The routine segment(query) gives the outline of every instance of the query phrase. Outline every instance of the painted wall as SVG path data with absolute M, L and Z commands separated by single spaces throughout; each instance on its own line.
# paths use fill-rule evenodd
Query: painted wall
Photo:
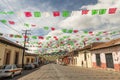
M 107 68 L 106 64 L 106 60 L 105 56 L 106 52 L 108 55 L 108 53 L 112 53 L 113 60 L 114 68 L 116 71 L 120 71 L 120 47 L 118 46 L 114 46 L 116 47 L 112 47 L 103 49 L 96 50 L 92 52 L 93 54 L 92 55 L 92 59 L 93 67 L 98 68 L 98 66 L 96 64 L 96 55 L 94 54 L 99 53 L 100 54 L 101 62 L 101 66 L 99 68 L 107 69 L 105 68 Z
M 32 60 L 32 58 L 35 62 L 35 56 L 25 56 L 24 60 L 24 64 L 32 63 L 33 63 Z M 29 62 L 27 63 L 27 58 L 29 58 Z
M 7 49 L 11 51 L 10 58 L 10 64 L 14 64 L 15 60 L 15 52 L 18 52 L 19 53 L 19 57 L 18 60 L 19 58 L 18 63 L 20 66 L 22 63 L 22 52 L 23 50 L 19 48 L 12 46 L 1 43 L 0 44 L 0 66 L 4 65 L 5 57 L 5 50 Z

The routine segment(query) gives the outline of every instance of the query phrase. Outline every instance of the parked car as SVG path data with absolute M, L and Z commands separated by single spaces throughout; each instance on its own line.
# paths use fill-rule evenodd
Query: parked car
M 0 77 L 9 77 L 13 78 L 14 76 L 22 73 L 22 68 L 16 68 L 18 67 L 14 64 L 10 65 L 6 65 L 2 66 L 2 68 L 0 70 Z
M 40 65 L 36 62 L 32 63 L 35 65 L 35 68 L 38 68 Z
M 31 63 L 32 64 L 26 64 L 24 67 L 24 69 L 34 69 L 35 67 L 35 65 Z

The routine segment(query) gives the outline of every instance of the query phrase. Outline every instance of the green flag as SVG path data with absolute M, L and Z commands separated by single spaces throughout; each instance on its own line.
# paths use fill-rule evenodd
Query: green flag
M 41 13 L 39 12 L 34 12 L 34 17 L 41 17 Z
M 22 36 L 20 35 L 14 35 L 15 38 L 22 38 Z
M 67 17 L 71 15 L 70 14 L 69 11 L 63 11 L 62 14 L 63 17 Z
M 109 34 L 113 35 L 111 34 L 116 34 L 118 32 L 114 31 Z
M 74 31 L 71 29 L 67 31 L 69 32 L 67 33 L 72 33 Z
M 67 29 L 62 29 L 62 32 L 66 33 L 67 31 Z
M 25 23 L 24 24 L 25 27 L 29 27 L 29 24 Z
M 69 36 L 63 36 L 64 39 L 71 37 Z
M 4 25 L 5 24 L 8 22 L 6 20 L 0 20 L 0 23 L 1 21 Z
M 44 29 L 47 30 L 50 28 L 46 26 L 45 25 Z
M 47 36 L 46 40 L 49 40 L 51 37 L 52 36 Z
M 98 36 L 99 36 L 103 33 L 101 32 L 99 32 L 95 35 Z
M 81 38 L 84 38 L 86 36 L 82 35 Z
M 92 15 L 94 15 L 98 13 L 98 10 L 92 10 Z
M 100 16 L 101 15 L 105 14 L 107 9 L 100 9 L 99 12 Z
M 75 44 L 73 43 L 75 42 L 71 41 L 68 43 L 73 46 Z
M 32 36 L 32 39 L 37 39 L 37 36 Z
M 10 14 L 14 14 L 14 12 L 12 11 L 6 13 Z
M 88 31 L 84 31 L 85 34 L 88 34 Z

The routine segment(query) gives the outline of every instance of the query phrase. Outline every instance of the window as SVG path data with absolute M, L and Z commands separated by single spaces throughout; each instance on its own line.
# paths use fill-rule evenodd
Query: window
M 27 58 L 26 63 L 29 63 L 30 60 L 31 59 Z
M 85 52 L 84 54 L 84 58 L 85 62 L 87 58 L 86 56 L 87 56 Z
M 31 59 L 31 63 L 35 62 L 34 61 L 34 59 Z
M 97 66 L 101 66 L 101 63 L 100 54 L 96 54 L 96 62 Z
M 15 52 L 15 60 L 14 64 L 18 64 L 19 58 L 19 52 Z
M 10 64 L 10 57 L 11 51 L 7 49 L 5 51 L 5 60 L 4 64 L 7 65 L 5 64 Z

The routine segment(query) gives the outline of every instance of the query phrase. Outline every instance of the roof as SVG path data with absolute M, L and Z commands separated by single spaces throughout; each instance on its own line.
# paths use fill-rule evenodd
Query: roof
M 97 46 L 106 42 L 94 42 L 78 50 L 87 50 Z
M 120 38 L 116 39 L 114 39 L 108 42 L 105 42 L 105 43 L 92 48 L 92 50 L 104 48 L 115 46 L 120 44 Z
M 29 53 L 25 52 L 25 56 L 37 56 L 37 54 Z
M 24 49 L 24 47 L 20 45 L 9 40 L 5 38 L 1 37 L 0 38 L 0 42 L 5 44 L 12 45 L 12 46 Z

